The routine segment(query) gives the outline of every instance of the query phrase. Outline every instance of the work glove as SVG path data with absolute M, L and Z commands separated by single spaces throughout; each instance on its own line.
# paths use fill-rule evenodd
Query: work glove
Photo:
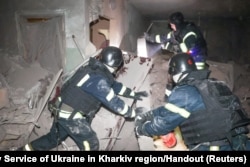
M 139 92 L 135 92 L 135 95 L 130 98 L 132 98 L 136 100 L 142 100 L 142 97 L 148 97 L 148 93 L 145 91 L 141 91 Z
M 135 132 L 135 134 L 137 138 L 144 135 L 144 133 L 142 132 L 144 132 L 143 128 L 143 124 L 142 124 L 135 126 L 134 130 Z
M 151 34 L 153 35 L 147 34 L 149 33 L 144 32 L 144 37 L 147 42 L 155 43 L 155 35 Z
M 174 84 L 173 83 L 169 83 L 166 85 L 165 94 L 165 101 L 167 102 L 168 101 L 168 97 L 169 97 L 174 87 Z
M 176 54 L 182 52 L 180 46 L 178 45 L 174 45 L 172 46 L 173 52 L 174 53 Z
M 169 41 L 170 41 L 170 42 L 173 46 L 181 44 L 173 37 L 171 37 Z
M 166 48 L 166 44 L 162 44 L 161 47 L 163 50 L 166 50 L 172 53 L 176 54 L 181 52 L 181 50 L 179 46 L 180 45 L 175 45 L 171 43 L 167 45 L 167 46 Z
M 153 120 L 153 113 L 151 110 L 147 112 L 144 111 L 138 114 L 135 118 L 135 133 L 137 137 L 141 135 L 149 136 L 145 131 L 143 128 L 143 124 L 144 126 L 146 122 L 149 122 Z
M 142 115 L 146 113 L 147 111 L 148 110 L 144 107 L 138 107 L 134 109 L 136 114 L 136 116 Z
M 136 118 L 137 116 L 142 114 L 146 112 L 148 110 L 146 108 L 142 107 L 138 107 L 134 109 L 131 108 L 131 110 L 123 116 L 126 118 L 127 122 L 128 121 L 134 120 L 135 116 Z
M 59 110 L 57 106 L 56 106 L 54 102 L 50 101 L 48 103 L 48 109 L 51 113 L 52 116 L 57 117 L 58 117 Z
M 139 111 L 135 118 L 135 125 L 138 123 L 142 122 L 143 123 L 147 121 L 152 121 L 154 116 L 153 117 L 153 113 L 152 110 L 145 112 L 145 109 L 142 107 L 144 111 L 140 112 Z
M 141 123 L 136 125 L 134 129 L 136 137 L 145 136 L 151 137 L 146 131 L 144 127 L 146 124 L 147 123 L 150 121 L 146 121 L 148 122 Z

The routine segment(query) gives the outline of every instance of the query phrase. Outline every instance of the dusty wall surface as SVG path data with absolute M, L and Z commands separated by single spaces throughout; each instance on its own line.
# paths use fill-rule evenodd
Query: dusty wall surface
M 223 62 L 234 61 L 238 61 L 241 56 L 240 52 L 239 52 L 242 47 L 243 49 L 242 42 L 243 42 L 241 37 L 246 35 L 244 31 L 242 31 L 245 27 L 241 23 L 239 20 L 233 19 L 235 20 L 225 19 L 215 19 L 217 20 L 207 19 L 209 20 L 205 20 L 201 21 L 201 27 L 206 37 L 208 48 L 208 54 L 210 59 L 216 61 Z
M 250 24 L 249 20 L 245 20 L 235 19 L 234 20 L 220 19 L 216 20 L 208 19 L 209 20 L 205 20 L 201 21 L 201 27 L 206 33 L 206 37 L 208 45 L 208 53 L 211 60 L 227 63 L 227 62 L 232 61 L 236 62 L 240 64 L 249 64 L 250 62 L 249 53 L 250 55 L 249 43 L 250 45 L 250 32 L 249 30 Z
M 143 35 L 143 31 L 144 32 L 146 28 L 144 28 L 148 25 L 148 21 L 144 18 L 142 16 L 136 9 L 128 4 L 127 1 L 117 0 L 115 0 L 116 4 L 115 8 L 111 8 L 109 4 L 107 3 L 104 4 L 104 16 L 108 17 L 110 20 L 110 45 L 117 46 L 124 50 L 132 52 L 135 52 L 137 48 L 137 44 L 136 42 L 138 37 Z
M 1 34 L 0 43 L 1 48 L 0 49 L 4 51 L 15 55 L 19 55 L 18 43 L 16 19 L 18 12 L 24 12 L 32 14 L 39 14 L 39 13 L 43 14 L 50 13 L 55 11 L 59 11 L 64 14 L 65 21 L 64 19 L 65 33 L 65 42 L 66 48 L 76 48 L 76 47 L 72 39 L 72 35 L 75 35 L 77 38 L 79 47 L 83 52 L 89 40 L 89 31 L 88 26 L 89 28 L 88 15 L 88 5 L 89 1 L 75 0 L 73 4 L 71 1 L 54 0 L 53 2 L 48 0 L 39 0 L 35 1 L 29 0 L 23 0 L 21 4 L 19 0 L 4 0 L 0 2 L 0 23 L 1 25 L 0 30 Z M 65 52 L 70 56 L 74 56 L 74 58 L 82 59 L 82 57 L 78 55 L 78 57 L 73 54 L 69 51 Z
M 74 0 L 74 2 L 62 0 L 55 0 L 52 2 L 48 0 L 38 0 L 34 1 L 30 0 L 22 0 L 22 4 L 17 0 L 2 0 L 0 3 L 0 21 L 1 25 L 0 30 L 0 49 L 15 55 L 18 54 L 16 20 L 15 14 L 19 11 L 40 12 L 46 12 L 55 10 L 59 10 L 65 13 L 65 25 L 66 47 L 67 47 L 66 54 L 71 56 L 66 59 L 68 64 L 73 56 L 74 60 L 67 70 L 69 70 L 74 67 L 77 62 L 82 61 L 82 58 L 72 39 L 72 35 L 75 35 L 81 51 L 88 56 L 93 53 L 94 47 L 89 48 L 89 16 L 88 9 L 93 1 L 97 4 L 103 2 L 104 11 L 103 13 L 99 7 L 96 14 L 104 15 L 110 19 L 110 32 L 112 32 L 110 36 L 110 45 L 118 46 L 125 50 L 136 52 L 136 39 L 145 32 L 149 24 L 147 18 L 145 18 L 132 6 L 126 1 L 117 0 L 111 1 L 115 4 L 111 5 L 108 1 L 99 1 L 101 0 L 90 1 Z M 202 19 L 195 18 L 194 22 L 201 26 L 208 43 L 209 56 L 212 60 L 217 61 L 226 62 L 231 60 L 238 61 L 243 64 L 250 61 L 249 54 L 250 51 L 249 46 L 250 31 L 249 27 L 250 25 L 249 20 L 245 19 L 230 20 L 224 19 Z M 165 22 L 162 27 L 158 24 L 154 26 L 161 32 L 166 26 Z
M 68 1 L 54 0 L 53 3 L 48 0 L 39 0 L 35 1 L 29 0 L 23 0 L 21 4 L 19 0 L 3 0 L 1 2 L 1 10 L 0 21 L 2 26 L 0 31 L 3 36 L 4 33 L 4 38 L 0 38 L 1 47 L 6 48 L 13 49 L 17 54 L 17 47 L 16 43 L 17 37 L 15 17 L 15 13 L 18 11 L 27 11 L 36 13 L 37 12 L 47 12 L 55 10 L 62 10 L 65 14 L 66 26 L 65 24 L 66 32 L 66 36 L 70 38 L 72 33 L 78 36 L 81 40 L 82 46 L 87 42 L 84 41 L 86 32 L 84 25 L 88 25 L 88 21 L 86 24 L 86 16 L 85 18 L 86 12 L 86 1 L 79 0 L 75 0 L 74 3 Z M 68 41 L 67 46 L 73 46 L 72 42 Z M 10 48 L 7 46 L 13 46 Z
M 18 0 L 5 0 L 1 1 L 0 20 L 1 25 L 0 29 L 1 35 L 0 42 L 1 50 L 15 55 L 19 55 L 16 18 L 16 13 L 22 11 L 31 13 L 35 13 L 39 12 L 44 13 L 57 10 L 65 14 L 65 40 L 66 50 L 65 48 L 66 57 L 65 62 L 66 66 L 65 71 L 71 71 L 75 67 L 84 59 L 90 56 L 97 49 L 89 42 L 90 38 L 89 33 L 90 33 L 89 26 L 91 11 L 89 8 L 97 7 L 91 12 L 96 12 L 95 15 L 102 15 L 110 19 L 110 45 L 117 46 L 124 50 L 136 52 L 137 46 L 136 42 L 138 37 L 143 35 L 143 33 L 148 25 L 147 20 L 142 17 L 139 12 L 125 1 L 115 0 L 115 6 L 111 7 L 107 0 L 102 2 L 104 4 L 100 5 L 100 0 L 90 1 L 75 0 L 74 3 L 67 1 L 56 0 L 52 2 L 47 0 L 40 0 L 36 1 L 28 0 L 23 0 L 21 4 Z M 77 47 L 72 38 L 73 34 L 76 38 L 78 45 Z M 105 12 L 102 12 L 102 6 L 105 8 Z

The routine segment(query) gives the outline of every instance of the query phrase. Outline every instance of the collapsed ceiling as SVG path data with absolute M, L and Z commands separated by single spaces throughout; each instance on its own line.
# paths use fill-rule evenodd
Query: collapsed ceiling
M 229 18 L 250 19 L 250 0 L 225 0 L 221 1 L 217 0 L 153 0 L 155 1 L 149 0 L 128 0 L 143 16 L 147 17 L 151 20 L 163 20 L 167 18 L 170 13 L 177 11 L 181 11 L 188 18 Z

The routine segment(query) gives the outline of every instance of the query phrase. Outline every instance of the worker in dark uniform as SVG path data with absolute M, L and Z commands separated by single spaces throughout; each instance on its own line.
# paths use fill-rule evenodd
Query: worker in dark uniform
M 154 35 L 154 34 L 150 35 L 146 33 L 145 34 L 145 39 L 150 42 L 155 43 L 161 43 L 162 45 L 162 49 L 168 50 L 173 52 L 176 53 L 187 53 L 192 56 L 194 60 L 198 70 L 203 69 L 206 67 L 207 52 L 207 45 L 202 33 L 198 27 L 192 22 L 190 22 L 184 21 L 184 17 L 182 13 L 180 12 L 175 12 L 170 15 L 169 19 L 169 23 L 172 30 L 167 34 L 158 34 Z
M 159 107 L 140 115 L 136 116 L 135 121 L 135 132 L 138 136 L 143 135 L 152 137 L 164 135 L 169 133 L 179 126 L 185 145 L 191 150 L 250 150 L 250 142 L 247 136 L 248 130 L 247 126 L 250 122 L 250 121 L 241 105 L 240 100 L 232 93 L 227 85 L 223 81 L 219 81 L 213 78 L 209 78 L 210 70 L 197 70 L 194 60 L 187 53 L 180 53 L 175 55 L 170 59 L 168 72 L 172 77 L 176 85 L 173 89 L 165 105 Z
M 71 137 L 77 145 L 81 151 L 84 150 L 99 150 L 99 142 L 96 134 L 91 127 L 91 122 L 95 115 L 102 105 L 115 113 L 125 117 L 126 118 L 134 118 L 136 115 L 136 109 L 133 109 L 129 106 L 121 99 L 117 96 L 122 96 L 142 101 L 141 96 L 147 96 L 147 92 L 135 92 L 121 83 L 115 81 L 113 74 L 123 66 L 123 57 L 122 52 L 118 47 L 109 46 L 102 50 L 100 59 L 90 58 L 88 65 L 79 68 L 75 74 L 65 83 L 63 85 L 61 89 L 60 96 L 50 101 L 48 105 L 49 109 L 53 114 L 56 120 L 54 124 L 53 124 L 49 133 L 27 144 L 23 147 L 19 148 L 19 150 L 50 150 L 58 145 L 68 137 Z

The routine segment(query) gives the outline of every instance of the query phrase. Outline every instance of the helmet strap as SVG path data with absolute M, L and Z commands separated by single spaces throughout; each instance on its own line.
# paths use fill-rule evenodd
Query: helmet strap
M 114 73 L 116 70 L 116 69 L 109 66 L 105 64 L 104 64 L 110 72 L 110 73 Z
M 186 72 L 182 72 L 184 73 L 175 74 L 177 75 L 173 76 L 173 80 L 177 83 L 178 83 L 188 75 L 188 73 Z M 177 77 L 179 78 L 174 78 Z

